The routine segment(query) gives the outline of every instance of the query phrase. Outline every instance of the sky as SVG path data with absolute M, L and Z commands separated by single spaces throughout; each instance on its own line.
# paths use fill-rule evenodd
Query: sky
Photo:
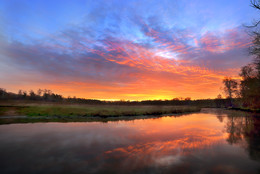
M 20 89 L 25 90 L 49 89 L 66 97 L 71 96 L 86 98 L 108 100 L 136 100 L 159 99 L 172 99 L 178 97 L 191 97 L 192 99 L 215 98 L 218 94 L 222 94 L 222 79 L 227 76 L 238 79 L 240 68 L 251 61 L 248 51 L 251 41 L 248 29 L 243 25 L 250 25 L 254 19 L 260 18 L 258 12 L 250 6 L 250 0 L 191 0 L 77 0 L 70 1 L 62 0 L 1 0 L 0 5 L 0 87 L 12 92 L 16 92 Z

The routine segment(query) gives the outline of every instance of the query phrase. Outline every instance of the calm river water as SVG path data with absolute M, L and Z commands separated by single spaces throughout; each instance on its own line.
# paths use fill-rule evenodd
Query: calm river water
M 260 117 L 254 116 L 244 113 L 236 111 L 228 111 L 213 109 L 204 109 L 203 112 L 175 117 L 171 116 L 149 119 L 140 119 L 128 121 L 121 121 L 104 123 L 98 122 L 74 123 L 37 123 L 0 125 L 0 174 L 18 173 L 20 174 L 41 173 L 45 174 L 56 173 L 124 173 L 193 173 L 260 173 Z

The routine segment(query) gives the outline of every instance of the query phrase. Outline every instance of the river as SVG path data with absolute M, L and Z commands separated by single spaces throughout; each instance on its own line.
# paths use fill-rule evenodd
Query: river
M 204 109 L 199 113 L 175 116 L 166 116 L 157 118 L 145 119 L 140 119 L 125 121 L 112 121 L 105 123 L 100 122 L 42 123 L 13 124 L 5 125 L 0 125 L 0 174 L 6 174 L 17 173 L 21 174 L 40 173 L 47 174 L 56 173 L 153 173 L 260 173 L 260 117 L 247 113 L 236 111 L 229 111 L 218 109 Z

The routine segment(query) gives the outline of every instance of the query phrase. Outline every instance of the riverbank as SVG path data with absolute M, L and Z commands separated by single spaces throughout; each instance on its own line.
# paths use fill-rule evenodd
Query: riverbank
M 231 110 L 241 111 L 255 113 L 260 113 L 260 109 L 256 109 L 244 108 L 238 108 L 232 107 L 234 108 L 230 107 L 232 108 L 227 108 Z
M 81 122 L 88 121 L 86 122 L 95 121 L 102 121 L 106 122 L 112 120 L 126 120 L 140 118 L 149 118 L 167 115 L 177 114 L 181 114 L 195 112 L 199 112 L 201 108 L 192 106 L 156 106 L 152 105 L 142 106 L 137 106 L 103 105 L 50 105 L 46 104 L 42 105 L 36 104 L 30 104 L 28 105 L 0 105 L 0 124 L 19 123 L 47 122 Z

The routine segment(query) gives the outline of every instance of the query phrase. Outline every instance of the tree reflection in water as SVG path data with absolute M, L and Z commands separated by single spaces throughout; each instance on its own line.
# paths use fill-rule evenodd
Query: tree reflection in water
M 232 111 L 226 111 L 220 110 L 216 112 L 218 120 L 221 122 L 225 121 L 225 132 L 228 133 L 228 138 L 226 139 L 229 144 L 234 145 L 238 145 L 245 148 L 249 154 L 250 158 L 254 160 L 260 161 L 260 119 L 259 114 L 254 114 L 242 112 Z

